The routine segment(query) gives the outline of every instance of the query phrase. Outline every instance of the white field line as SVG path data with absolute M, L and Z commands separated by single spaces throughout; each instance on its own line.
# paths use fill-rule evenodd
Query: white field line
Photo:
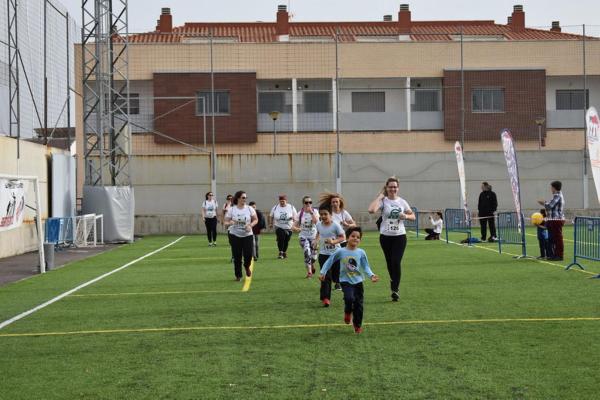
M 184 238 L 186 236 L 182 236 L 174 241 L 162 247 L 136 259 L 124 265 L 95 278 L 80 285 L 49 300 L 29 310 L 15 316 L 1 323 L 0 324 L 0 330 L 13 323 L 46 307 L 70 295 L 75 292 L 80 290 L 101 280 L 134 264 L 163 250 L 175 244 Z

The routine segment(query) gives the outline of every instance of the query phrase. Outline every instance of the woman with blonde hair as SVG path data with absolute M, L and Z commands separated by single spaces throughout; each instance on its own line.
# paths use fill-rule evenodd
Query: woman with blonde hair
M 369 204 L 368 212 L 373 214 L 379 211 L 381 213 L 382 221 L 379 229 L 380 233 L 380 244 L 385 257 L 390 279 L 391 299 L 395 302 L 399 300 L 399 289 L 401 277 L 401 263 L 407 243 L 406 234 L 404 223 L 405 220 L 415 220 L 415 215 L 407 201 L 398 196 L 399 186 L 399 180 L 395 177 L 391 177 L 387 179 L 383 188 L 374 200 Z

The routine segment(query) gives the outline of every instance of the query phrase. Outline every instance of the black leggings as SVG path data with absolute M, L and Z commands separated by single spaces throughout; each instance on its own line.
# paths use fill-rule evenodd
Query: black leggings
M 337 260 L 328 271 L 325 276 L 325 279 L 321 282 L 320 293 L 320 299 L 322 300 L 327 299 L 331 299 L 331 290 L 332 282 L 338 282 L 333 279 L 334 272 L 337 268 L 338 279 L 339 281 L 339 276 L 340 264 Z M 318 258 L 319 263 L 321 270 L 327 259 L 331 256 L 329 255 L 319 254 Z
M 276 232 L 277 244 L 279 252 L 287 252 L 288 246 L 292 235 L 292 231 L 288 230 L 280 229 L 282 228 L 277 227 L 275 231 Z
M 388 271 L 390 278 L 390 288 L 392 292 L 399 292 L 399 289 L 401 277 L 401 263 L 407 243 L 406 235 L 392 236 L 380 235 L 380 244 L 385 256 Z
M 217 234 L 217 219 L 218 218 L 215 217 L 211 218 L 206 218 L 204 219 L 208 240 L 209 243 L 216 242 Z
M 234 261 L 234 272 L 236 278 L 242 278 L 242 257 L 243 259 L 243 266 L 246 268 L 250 267 L 252 261 L 253 253 L 253 243 L 254 245 L 253 235 L 248 236 L 244 237 L 240 237 L 230 234 L 231 245 L 233 253 Z
M 485 241 L 487 234 L 487 227 L 489 224 L 490 236 L 491 237 L 496 237 L 496 234 L 495 219 L 494 215 L 485 214 L 481 214 L 480 217 L 488 217 L 480 219 L 481 239 Z

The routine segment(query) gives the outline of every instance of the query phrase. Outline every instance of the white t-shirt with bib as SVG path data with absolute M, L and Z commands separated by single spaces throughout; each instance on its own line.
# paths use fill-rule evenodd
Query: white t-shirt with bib
M 352 220 L 352 218 L 350 214 L 344 209 L 342 209 L 340 213 L 338 213 L 332 212 L 332 217 L 333 221 L 337 222 L 341 226 L 343 226 L 343 222 L 347 222 L 351 220 Z
M 297 218 L 297 213 L 296 209 L 289 202 L 286 206 L 282 207 L 278 204 L 273 207 L 271 211 L 270 215 L 273 219 L 273 226 L 286 230 L 291 230 L 295 219 Z
M 205 200 L 202 205 L 202 207 L 204 211 L 205 218 L 215 218 L 217 215 L 218 204 L 216 200 Z
M 400 214 L 410 210 L 410 207 L 407 201 L 399 197 L 393 200 L 385 197 L 380 202 L 379 210 L 382 212 L 382 222 L 380 228 L 380 234 L 387 236 L 398 236 L 407 234 L 406 233 L 404 222 L 405 221 L 400 219 Z
M 246 230 L 246 226 L 251 223 L 253 216 L 256 216 L 256 211 L 251 207 L 246 205 L 241 209 L 236 206 L 232 206 L 228 209 L 226 214 L 226 218 L 230 218 L 234 222 L 229 228 L 229 233 L 238 237 L 245 237 L 253 235 L 252 230 L 248 231 Z
M 317 209 L 311 209 L 311 212 L 308 212 L 302 209 L 299 214 L 298 219 L 299 217 L 299 223 L 301 230 L 299 234 L 299 237 L 307 239 L 315 239 L 317 231 L 316 228 L 316 223 L 313 223 L 313 215 L 317 216 L 317 224 L 319 220 L 319 215 Z

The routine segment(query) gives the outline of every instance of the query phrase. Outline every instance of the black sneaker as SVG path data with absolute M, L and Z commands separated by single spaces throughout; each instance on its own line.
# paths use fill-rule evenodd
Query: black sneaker
M 282 253 L 282 258 L 287 259 L 287 253 L 285 252 Z
M 336 290 L 341 291 L 342 289 L 340 283 L 335 283 L 334 287 L 335 289 Z
M 278 257 L 278 259 L 283 259 L 284 258 L 283 254 L 284 253 L 280 251 Z
M 397 292 L 392 292 L 391 297 L 393 302 L 398 302 L 399 298 L 399 293 Z

